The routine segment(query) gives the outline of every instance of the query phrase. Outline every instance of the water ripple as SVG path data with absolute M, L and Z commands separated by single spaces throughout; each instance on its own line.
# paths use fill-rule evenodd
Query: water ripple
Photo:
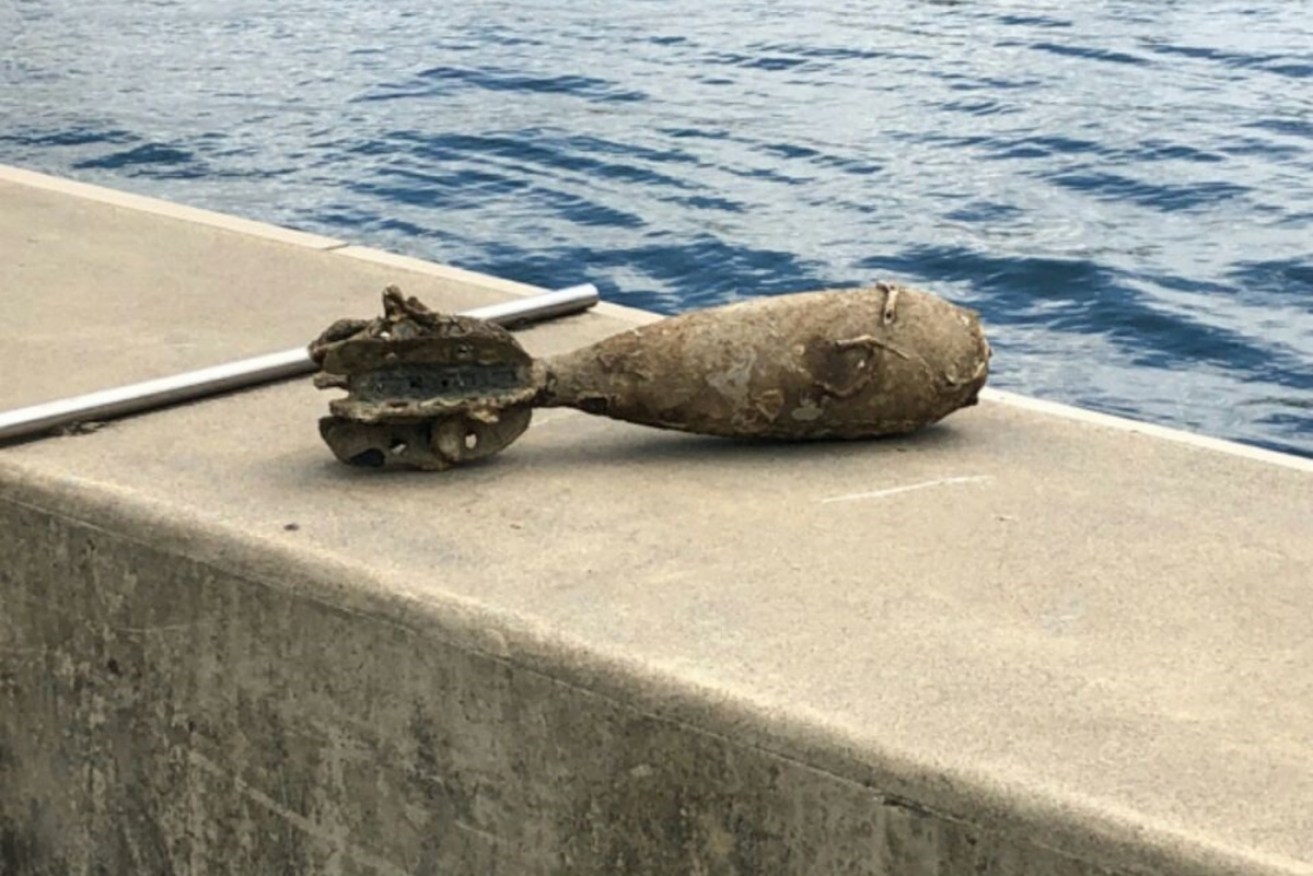
M 1120 202 L 1128 202 L 1158 210 L 1168 211 L 1189 210 L 1218 203 L 1242 195 L 1247 191 L 1245 187 L 1222 181 L 1196 182 L 1177 185 L 1149 182 L 1109 172 L 1082 171 L 1056 174 L 1048 177 L 1057 184 L 1102 199 Z
M 1030 48 L 1040 51 L 1062 56 L 1070 56 L 1082 59 L 1088 59 L 1111 63 L 1138 65 L 1150 65 L 1151 61 L 1145 58 L 1123 52 L 1101 49 L 1094 47 L 1072 45 L 1047 42 L 1031 43 Z

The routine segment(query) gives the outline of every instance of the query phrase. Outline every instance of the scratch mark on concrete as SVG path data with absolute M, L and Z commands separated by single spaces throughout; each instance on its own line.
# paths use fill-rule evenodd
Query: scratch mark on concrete
M 110 630 L 119 634 L 138 635 L 161 634 L 176 632 L 190 632 L 196 630 L 197 624 L 193 623 L 181 623 L 177 624 L 142 627 L 116 626 L 109 626 Z
M 11 657 L 26 657 L 35 656 L 40 657 L 45 656 L 50 649 L 43 647 L 26 648 L 20 647 L 8 647 L 4 643 L 0 643 L 0 656 Z
M 479 837 L 492 845 L 496 845 L 501 842 L 501 838 L 496 834 L 491 832 L 474 826 L 459 820 L 455 820 L 453 825 L 463 831 Z
M 330 846 L 333 850 L 354 861 L 387 876 L 409 876 L 409 871 L 348 841 L 343 830 L 336 830 L 322 825 L 310 818 L 285 806 L 237 776 L 231 774 L 205 756 L 193 750 L 188 752 L 188 758 L 191 765 L 232 784 L 242 796 L 280 818 L 304 833 Z
M 910 484 L 874 491 L 839 495 L 825 498 L 820 500 L 820 504 L 876 499 L 933 487 L 954 484 L 991 481 L 993 477 L 984 475 L 973 475 L 944 478 Z

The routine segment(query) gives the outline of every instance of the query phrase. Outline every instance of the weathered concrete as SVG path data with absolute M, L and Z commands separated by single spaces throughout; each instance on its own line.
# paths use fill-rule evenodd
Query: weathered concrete
M 1129 427 L 1108 418 L 1053 416 L 1023 404 L 987 402 L 912 440 L 793 447 L 743 446 L 551 411 L 492 463 L 437 475 L 369 476 L 333 462 L 314 430 L 325 399 L 299 381 L 133 418 L 92 434 L 0 448 L 0 871 L 24 874 L 121 872 L 1049 874 L 1313 872 L 1313 482 L 1307 462 Z M 6 171 L 0 178 L 0 275 L 11 342 L 0 348 L 0 407 L 293 345 L 344 313 L 370 314 L 386 281 L 450 308 L 478 304 L 514 290 L 440 269 L 298 239 L 278 241 L 169 214 L 169 208 Z M 607 334 L 631 317 L 610 309 L 524 332 L 525 347 L 538 356 Z M 42 352 L 66 337 L 87 353 Z M 181 288 L 194 299 L 165 304 Z

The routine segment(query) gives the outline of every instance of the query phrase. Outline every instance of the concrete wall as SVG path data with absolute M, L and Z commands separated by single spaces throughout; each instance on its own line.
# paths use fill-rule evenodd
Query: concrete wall
M 1036 837 L 965 823 L 843 777 L 641 709 L 459 645 L 383 615 L 338 608 L 330 590 L 271 564 L 269 581 L 243 575 L 9 499 L 0 505 L 5 658 L 0 736 L 0 860 L 10 874 L 134 873 L 823 874 L 1099 874 L 1112 871 L 1054 852 Z
M 913 439 L 783 447 L 728 444 L 551 410 L 495 461 L 440 475 L 373 476 L 334 463 L 314 430 L 326 397 L 299 380 L 126 419 L 93 432 L 0 447 L 0 873 L 903 874 L 1313 874 L 1313 586 L 1313 462 L 998 394 Z M 0 408 L 304 343 L 337 316 L 371 314 L 385 282 L 451 310 L 526 291 L 515 284 L 3 168 L 0 175 L 0 281 L 12 343 L 0 345 Z M 521 334 L 533 354 L 568 349 L 651 316 L 607 307 Z

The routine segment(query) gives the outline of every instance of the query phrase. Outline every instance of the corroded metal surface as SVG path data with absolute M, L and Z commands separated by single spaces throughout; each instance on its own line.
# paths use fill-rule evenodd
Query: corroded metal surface
M 351 464 L 441 469 L 500 451 L 528 427 L 531 406 L 565 406 L 649 426 L 730 437 L 797 440 L 870 437 L 911 432 L 974 402 L 987 377 L 989 349 L 976 314 L 927 292 L 884 283 L 861 289 L 822 291 L 755 300 L 685 314 L 625 332 L 567 354 L 534 362 L 507 330 L 476 320 L 436 314 L 391 287 L 384 295 L 385 316 L 372 322 L 340 320 L 310 348 L 322 370 L 317 385 L 348 389 L 349 395 L 330 404 L 332 416 L 321 421 L 321 433 L 339 458 Z
M 530 404 L 535 394 L 532 359 L 505 328 L 483 320 L 433 313 L 414 298 L 406 299 L 395 286 L 384 291 L 384 316 L 371 321 L 339 320 L 311 345 L 310 354 L 322 369 L 316 379 L 317 387 L 348 389 L 348 396 L 330 402 L 330 416 L 320 420 L 320 433 L 341 461 L 367 467 L 401 466 L 437 470 L 494 454 L 515 440 L 530 425 Z
M 547 363 L 551 378 L 540 403 L 566 405 L 645 425 L 723 436 L 778 439 L 857 438 L 909 432 L 938 420 L 962 406 L 973 404 L 986 379 L 989 353 L 977 315 L 929 293 L 887 284 L 858 290 L 813 292 L 751 301 L 690 313 L 623 333 Z

